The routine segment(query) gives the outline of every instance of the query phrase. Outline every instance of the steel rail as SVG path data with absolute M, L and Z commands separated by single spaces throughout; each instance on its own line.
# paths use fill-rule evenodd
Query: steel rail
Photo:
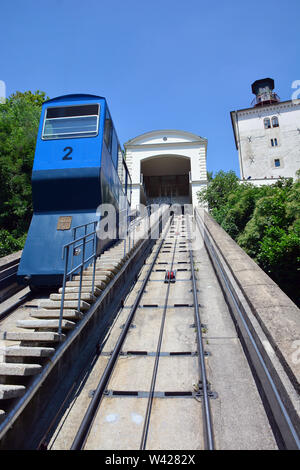
M 149 428 L 152 408 L 156 381 L 161 349 L 162 340 L 164 329 L 165 324 L 166 312 L 168 307 L 168 303 L 169 293 L 171 281 L 171 277 L 169 275 L 167 289 L 161 323 L 159 336 L 156 350 L 155 361 L 153 369 L 151 382 L 149 395 L 146 412 L 143 429 L 141 441 L 140 446 L 140 450 L 145 450 L 146 446 Z M 175 241 L 171 263 L 169 272 L 171 272 L 173 267 L 175 254 L 176 251 L 177 239 L 176 237 Z M 173 221 L 173 215 L 171 219 Z
M 127 319 L 106 367 L 103 373 L 87 410 L 75 437 L 70 450 L 78 450 L 82 449 L 85 443 L 97 412 L 108 383 L 120 353 L 123 344 L 126 338 L 127 334 L 144 291 L 163 244 L 164 240 L 164 235 L 156 251 L 152 262 L 134 302 Z
M 202 404 L 204 421 L 205 446 L 206 450 L 214 450 L 214 444 L 212 420 L 211 415 L 209 399 L 208 392 L 208 384 L 206 371 L 205 358 L 205 353 L 203 345 L 202 327 L 200 314 L 195 273 L 193 253 L 190 234 L 190 228 L 188 225 L 189 229 L 189 251 L 191 272 L 194 307 L 196 329 L 197 333 L 198 355 L 199 371 L 200 375 L 200 379 L 202 383 L 202 391 L 203 395 Z

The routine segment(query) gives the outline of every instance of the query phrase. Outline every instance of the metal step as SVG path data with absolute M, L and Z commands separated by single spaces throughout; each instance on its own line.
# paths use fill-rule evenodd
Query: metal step
M 78 299 L 79 289 L 79 285 L 77 286 L 72 286 L 74 287 L 66 286 L 65 291 L 65 293 L 77 293 L 77 297 Z M 91 294 L 91 287 L 82 286 L 81 289 L 82 294 L 87 293 Z M 99 289 L 95 287 L 93 295 L 97 297 L 102 294 L 102 290 Z M 61 294 L 63 290 L 61 287 L 59 290 L 60 295 Z M 83 298 L 83 295 L 81 295 L 81 298 Z
M 101 257 L 98 263 L 99 265 L 100 266 L 104 264 L 112 264 L 112 266 L 114 266 L 121 267 L 125 262 L 117 255 L 113 256 L 105 256 Z M 96 265 L 97 267 L 97 264 Z
M 60 318 L 60 311 L 59 309 L 55 310 L 51 309 L 34 309 L 29 313 L 30 317 L 44 319 L 55 319 Z M 64 309 L 63 312 L 63 319 L 72 320 L 79 320 L 84 317 L 83 316 L 82 312 L 80 312 L 76 310 L 68 310 Z
M 42 347 L 36 347 L 12 346 L 8 346 L 10 347 L 6 347 L 3 351 L 5 356 L 12 357 L 48 357 L 54 353 L 55 349 L 54 348 Z
M 14 341 L 19 341 L 39 343 L 47 342 L 60 342 L 64 341 L 66 337 L 64 334 L 60 335 L 55 332 L 48 332 L 34 331 L 32 332 L 23 331 L 19 332 L 3 332 L 3 340 Z
M 16 326 L 20 328 L 37 329 L 45 329 L 58 328 L 59 326 L 59 320 L 18 320 L 16 324 Z M 75 323 L 68 320 L 62 320 L 62 328 L 65 329 L 73 329 L 76 325 Z
M 90 293 L 82 293 L 81 296 L 81 300 L 91 303 L 95 301 L 97 299 Z M 64 299 L 66 300 L 64 301 L 71 300 L 78 300 L 78 293 L 70 292 L 72 293 L 65 293 Z M 56 301 L 60 301 L 62 298 L 62 294 L 58 293 L 56 294 L 51 294 L 50 296 L 50 300 Z
M 35 375 L 41 371 L 42 367 L 40 364 L 35 364 L 13 363 L 0 363 L 0 376 L 24 376 L 22 377 Z
M 111 272 L 98 270 L 95 274 L 95 282 L 100 281 L 108 283 L 114 277 L 114 273 Z M 84 280 L 88 281 L 93 279 L 93 272 L 91 271 L 85 271 L 83 274 L 82 278 L 83 282 Z M 67 281 L 70 282 L 77 281 L 81 280 L 79 275 L 74 275 L 72 281 Z
M 52 309 L 60 309 L 61 303 L 60 301 L 48 300 L 42 300 L 44 301 L 40 301 L 40 306 L 41 308 Z M 65 300 L 64 305 L 64 309 L 77 309 L 78 307 L 78 302 L 69 300 Z M 90 308 L 90 304 L 82 300 L 81 299 L 80 306 L 80 311 L 85 311 L 89 309 Z
M 101 290 L 105 289 L 107 282 L 101 280 L 101 281 L 95 279 L 94 283 L 95 287 L 96 287 Z M 79 280 L 76 280 L 72 281 L 67 281 L 66 283 L 66 287 L 74 287 L 79 286 L 80 282 Z M 82 281 L 82 286 L 85 287 L 91 287 L 92 285 L 92 281 L 88 280 L 84 280 L 84 277 Z
M 119 267 L 120 266 L 116 265 L 115 266 L 110 263 L 108 264 L 104 263 L 100 263 L 99 266 L 96 266 L 96 272 L 98 273 L 102 271 L 108 271 L 116 274 L 119 270 Z M 85 272 L 93 272 L 92 269 L 88 268 L 89 269 Z
M 14 385 L 0 384 L 0 400 L 5 400 L 20 397 L 25 393 L 26 389 L 26 387 L 22 385 Z M 1 411 L 3 411 L 4 410 L 0 410 L 0 420 L 1 418 Z

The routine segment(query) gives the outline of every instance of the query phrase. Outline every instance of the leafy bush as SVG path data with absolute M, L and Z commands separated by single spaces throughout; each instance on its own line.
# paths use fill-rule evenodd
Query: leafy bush
M 299 296 L 300 248 L 300 180 L 282 179 L 270 186 L 256 187 L 249 183 L 239 184 L 238 179 L 232 171 L 226 173 L 220 170 L 211 181 L 206 190 L 199 195 L 199 201 L 208 203 L 210 213 L 225 230 L 296 303 L 300 304 Z
M 0 257 L 3 257 L 14 252 L 18 251 L 23 249 L 26 239 L 26 233 L 22 236 L 20 238 L 16 238 L 6 230 L 2 229 L 1 231 L 0 229 Z

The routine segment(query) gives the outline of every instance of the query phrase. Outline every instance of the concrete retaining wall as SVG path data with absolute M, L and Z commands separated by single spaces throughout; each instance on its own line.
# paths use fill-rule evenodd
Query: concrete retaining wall
M 200 211 L 205 225 L 222 254 L 223 258 L 250 305 L 251 309 L 269 340 L 276 353 L 283 364 L 295 387 L 300 391 L 300 386 L 299 382 L 300 374 L 300 350 L 297 355 L 297 348 L 300 349 L 300 310 L 269 276 L 250 258 L 207 212 Z
M 259 267 L 203 209 L 197 207 L 196 212 L 197 225 L 202 233 L 205 244 L 222 287 L 247 358 L 252 371 L 279 447 L 287 449 L 300 449 L 300 401 L 299 397 L 300 339 L 300 320 L 299 309 Z

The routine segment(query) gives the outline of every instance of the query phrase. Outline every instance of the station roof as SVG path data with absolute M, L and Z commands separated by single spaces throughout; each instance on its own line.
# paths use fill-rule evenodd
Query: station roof
M 181 130 L 169 129 L 163 129 L 159 130 L 155 130 L 144 133 L 137 136 L 127 141 L 124 146 L 150 144 L 153 139 L 162 137 L 166 136 L 176 138 L 180 138 L 187 142 L 207 142 L 207 139 L 193 133 Z

